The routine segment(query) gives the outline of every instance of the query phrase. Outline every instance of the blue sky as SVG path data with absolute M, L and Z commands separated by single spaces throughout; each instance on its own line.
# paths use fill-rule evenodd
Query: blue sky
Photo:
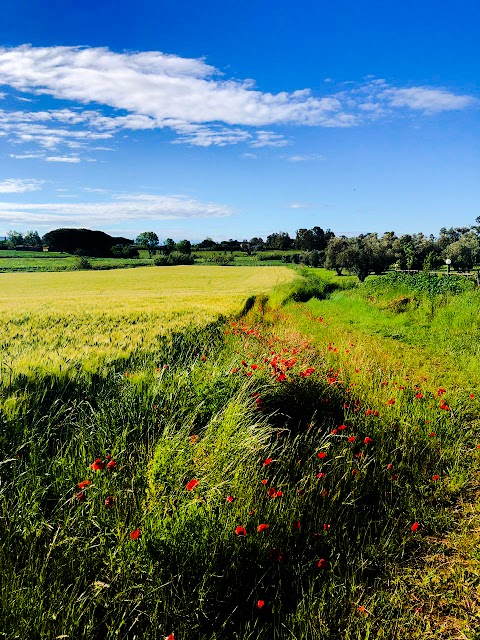
M 105 1 L 3 0 L 0 27 L 0 236 L 13 229 L 46 231 L 63 226 L 82 226 L 133 237 L 145 230 L 155 230 L 161 239 L 246 238 L 317 225 L 341 235 L 383 231 L 437 233 L 442 226 L 471 225 L 479 214 L 479 137 L 480 93 L 478 84 L 480 8 L 475 1 L 421 3 L 408 0 L 401 3 L 337 1 L 332 2 L 221 2 Z

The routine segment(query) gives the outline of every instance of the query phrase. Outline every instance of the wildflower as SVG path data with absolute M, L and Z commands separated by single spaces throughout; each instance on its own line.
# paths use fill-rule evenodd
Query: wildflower
M 104 503 L 105 505 L 105 507 L 110 508 L 112 507 L 114 502 L 114 498 L 111 496 L 107 496 Z
M 97 458 L 90 466 L 91 469 L 95 471 L 101 470 L 104 469 L 105 465 L 103 461 L 99 458 Z
M 436 434 L 435 432 L 431 432 L 429 435 L 429 437 L 433 438 L 434 436 L 435 438 Z
M 286 379 L 286 377 L 284 373 L 280 373 L 276 379 L 279 382 L 285 381 Z
M 273 548 L 270 552 L 271 557 L 274 562 L 278 562 L 279 563 L 283 561 L 283 553 L 281 549 L 277 548 Z
M 446 392 L 446 389 L 442 387 L 440 387 L 437 392 L 437 396 L 441 396 L 442 394 Z
M 226 499 L 227 502 L 229 503 L 233 503 L 236 499 L 236 498 L 230 495 L 228 495 Z
M 328 566 L 329 564 L 327 559 L 323 558 L 320 558 L 317 563 L 317 567 L 321 569 L 325 569 L 329 567 Z
M 398 479 L 398 474 L 394 474 L 391 476 L 391 480 L 394 481 Z
M 258 609 L 262 609 L 265 603 L 264 600 L 258 600 L 257 603 L 257 607 Z
M 450 411 L 450 407 L 446 403 L 442 401 L 439 408 L 440 408 L 441 410 Z
M 327 491 L 326 489 L 322 491 L 321 495 L 322 497 L 326 497 L 328 494 L 328 489 Z
M 395 404 L 396 400 L 393 398 L 391 398 L 387 403 L 387 405 L 391 405 Z
M 366 610 L 365 605 L 364 607 L 363 605 L 358 607 L 358 611 L 363 614 L 367 611 Z
M 82 492 L 76 494 L 76 497 L 79 502 L 84 502 L 85 500 L 85 494 Z
M 138 540 L 141 535 L 141 530 L 137 528 L 136 530 L 131 531 L 129 535 L 131 540 Z
M 326 477 L 326 474 L 322 472 L 321 472 L 316 475 L 317 480 L 318 479 L 321 479 Z
M 259 532 L 265 531 L 268 530 L 269 526 L 269 525 L 265 523 L 261 523 L 263 524 L 258 525 L 257 530 Z
M 106 458 L 107 460 L 111 460 L 112 458 L 111 454 L 109 452 L 107 455 L 106 453 Z
M 107 469 L 112 470 L 115 468 L 116 464 L 115 460 L 111 459 L 107 464 L 106 467 Z
M 370 444 L 374 441 L 373 440 L 371 437 L 365 437 L 364 439 L 364 443 L 365 445 Z
M 88 479 L 78 483 L 77 487 L 81 489 L 81 490 L 86 489 L 84 488 L 92 483 L 91 480 Z
M 324 452 L 319 452 L 318 454 L 317 452 L 317 457 L 321 459 L 324 459 L 325 458 L 327 454 Z
M 264 467 L 269 465 L 273 462 L 273 458 L 266 458 L 264 462 L 263 461 L 263 465 Z
M 301 523 L 298 521 L 293 521 L 291 527 L 292 525 L 292 529 L 297 530 L 299 530 L 301 527 Z
M 194 489 L 198 484 L 198 480 L 194 478 L 195 479 L 190 480 L 185 486 L 187 491 L 190 491 Z
M 339 431 L 343 431 L 343 430 L 347 429 L 347 425 L 342 424 L 342 426 L 341 424 L 338 428 Z
M 323 526 L 323 530 L 326 531 L 327 531 L 331 528 L 331 524 L 325 523 Z
M 351 473 L 353 477 L 354 476 L 358 474 L 358 470 L 357 469 L 353 469 Z
M 174 634 L 173 632 L 166 637 L 165 636 L 165 640 L 175 640 Z
M 264 485 L 268 484 L 268 479 L 264 479 L 260 482 Z
M 356 438 L 355 436 L 349 436 L 348 438 L 348 442 L 351 443 L 355 442 Z
M 475 394 L 473 393 L 471 393 L 469 397 L 471 398 L 469 399 L 473 399 L 475 398 Z
M 419 524 L 418 522 L 414 522 L 411 527 L 411 531 L 414 532 L 416 532 L 419 526 Z
M 258 365 L 256 364 L 252 364 L 251 367 L 251 369 L 255 370 L 258 369 Z
M 235 534 L 238 536 L 242 536 L 243 537 L 247 535 L 246 529 L 242 526 L 237 526 L 235 530 Z
M 423 394 L 421 393 L 417 393 L 415 396 L 415 398 L 419 399 L 423 397 Z
M 387 469 L 390 470 L 393 468 L 393 464 L 392 463 L 388 463 L 390 464 L 387 464 Z
M 439 480 L 440 476 L 437 474 L 435 474 L 432 478 L 433 481 L 435 481 Z
M 189 440 L 191 444 L 195 444 L 198 440 L 198 436 L 195 434 L 193 434 L 189 436 Z

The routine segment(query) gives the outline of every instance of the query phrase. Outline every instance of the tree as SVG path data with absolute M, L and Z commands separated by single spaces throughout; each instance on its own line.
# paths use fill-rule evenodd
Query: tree
M 20 245 L 24 245 L 24 239 L 23 235 L 19 232 L 14 230 L 7 232 L 7 244 L 10 248 L 14 248 Z
M 86 229 L 72 229 L 60 228 L 48 232 L 43 238 L 43 243 L 58 251 L 91 256 L 104 257 L 109 256 L 112 246 L 118 244 L 117 239 L 101 231 L 97 231 Z
M 300 229 L 296 231 L 295 248 L 304 251 L 312 251 L 314 250 L 321 251 L 325 250 L 329 241 L 334 235 L 333 231 L 327 230 L 326 232 L 320 227 L 316 226 L 311 229 Z
M 288 233 L 284 232 L 280 232 L 271 234 L 267 237 L 266 244 L 268 249 L 275 249 L 284 250 L 289 249 L 293 247 L 294 241 L 290 237 Z
M 150 257 L 156 254 L 156 250 L 158 246 L 159 242 L 158 236 L 155 232 L 151 231 L 143 232 L 136 238 L 136 244 L 145 246 L 147 249 Z
M 459 270 L 472 270 L 475 265 L 479 264 L 480 260 L 480 242 L 478 236 L 472 231 L 461 236 L 459 240 L 449 245 L 444 252 L 444 257 L 449 257 L 452 261 L 452 265 Z
M 191 253 L 191 245 L 190 241 L 185 239 L 175 244 L 175 250 L 180 253 L 190 255 Z
M 42 245 L 42 241 L 37 231 L 28 231 L 24 236 L 23 240 L 25 245 L 33 247 L 39 247 Z
M 168 237 L 165 241 L 164 246 L 164 252 L 167 256 L 171 254 L 174 250 L 175 248 L 175 243 L 173 239 L 169 238 Z
M 324 265 L 326 269 L 331 269 L 336 271 L 338 276 L 342 275 L 342 271 L 346 266 L 348 262 L 348 254 L 346 253 L 349 246 L 348 239 L 344 236 L 340 237 L 332 237 L 329 241 L 325 251 L 325 261 Z

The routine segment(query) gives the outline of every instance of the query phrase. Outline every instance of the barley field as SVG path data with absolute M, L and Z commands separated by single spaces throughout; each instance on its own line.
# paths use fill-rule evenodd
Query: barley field
M 134 352 L 149 352 L 157 347 L 159 336 L 190 326 L 202 327 L 222 316 L 238 313 L 249 296 L 268 291 L 272 286 L 294 280 L 294 272 L 284 267 L 267 267 L 259 270 L 253 267 L 180 266 L 172 268 L 142 268 L 105 271 L 79 271 L 52 273 L 6 273 L 0 275 L 0 368 L 5 372 L 24 372 L 37 368 L 56 372 L 81 365 L 92 371 L 110 362 L 128 358 Z

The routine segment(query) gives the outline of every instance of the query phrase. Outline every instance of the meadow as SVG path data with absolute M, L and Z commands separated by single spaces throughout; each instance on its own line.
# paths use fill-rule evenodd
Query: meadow
M 478 482 L 480 469 L 479 372 L 477 366 L 479 292 L 467 285 L 443 288 L 416 277 L 404 280 L 340 278 L 322 270 L 177 267 L 170 269 L 50 274 L 6 274 L 1 303 L 10 351 L 0 379 L 0 497 L 0 637 L 25 639 L 62 638 L 88 639 L 249 640 L 294 639 L 333 640 L 476 638 L 480 614 L 480 580 Z

